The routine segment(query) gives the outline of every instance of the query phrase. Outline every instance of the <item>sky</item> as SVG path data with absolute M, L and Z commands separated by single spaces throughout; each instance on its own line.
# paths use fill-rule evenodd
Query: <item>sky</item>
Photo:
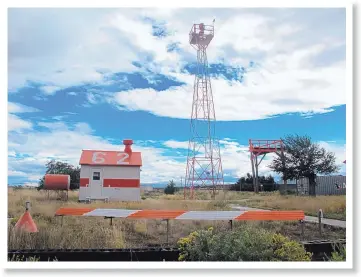
M 345 64 L 346 42 L 346 11 L 342 8 L 259 8 L 255 9 L 225 8 L 132 9 L 128 8 L 104 9 L 9 8 L 8 13 L 8 184 L 35 185 L 45 172 L 45 163 L 51 159 L 78 165 L 82 149 L 123 150 L 122 140 L 129 138 L 134 140 L 133 151 L 142 151 L 143 165 L 141 175 L 141 184 L 163 184 L 173 179 L 177 183 L 185 176 L 187 149 L 190 132 L 190 120 L 197 52 L 188 42 L 190 28 L 196 23 L 212 24 L 215 18 L 215 35 L 207 50 L 217 122 L 216 133 L 220 141 L 222 162 L 225 182 L 232 182 L 251 171 L 248 144 L 248 139 L 278 139 L 290 134 L 306 135 L 326 149 L 335 153 L 340 174 L 345 174 L 346 132 L 346 68 Z M 260 174 L 270 174 L 279 177 L 268 168 L 273 157 L 269 154 L 260 165 Z

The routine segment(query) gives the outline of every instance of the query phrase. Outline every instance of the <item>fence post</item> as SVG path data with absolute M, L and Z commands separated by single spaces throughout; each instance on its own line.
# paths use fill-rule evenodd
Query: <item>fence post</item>
M 319 209 L 318 214 L 319 231 L 320 236 L 322 236 L 322 223 L 323 213 L 322 209 Z
M 229 224 L 230 228 L 231 231 L 233 226 L 231 225 L 233 225 L 233 221 L 231 220 L 229 220 Z
M 304 237 L 304 220 L 300 220 L 301 230 L 301 238 L 303 241 Z
M 28 211 L 30 208 L 30 201 L 26 201 L 25 206 L 26 211 Z
M 167 225 L 167 240 L 166 241 L 168 245 L 169 242 L 169 219 L 166 219 Z

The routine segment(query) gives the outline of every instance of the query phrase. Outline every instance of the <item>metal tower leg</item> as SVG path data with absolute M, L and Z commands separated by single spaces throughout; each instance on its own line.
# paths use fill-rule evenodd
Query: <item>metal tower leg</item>
M 250 156 L 251 158 L 252 171 L 252 175 L 253 187 L 255 193 L 256 191 L 256 181 L 255 166 L 254 159 L 254 155 L 252 152 Z
M 258 173 L 258 165 L 259 167 L 258 159 L 258 155 L 255 155 L 255 169 L 256 173 L 255 184 L 255 193 L 259 193 L 259 188 Z

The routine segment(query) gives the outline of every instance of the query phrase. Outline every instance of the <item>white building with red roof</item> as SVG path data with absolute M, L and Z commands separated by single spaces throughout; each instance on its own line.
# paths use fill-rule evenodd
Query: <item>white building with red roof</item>
M 127 201 L 140 201 L 140 168 L 142 164 L 141 152 L 133 152 L 131 146 L 134 142 L 131 140 L 122 140 L 125 147 L 124 151 L 83 150 L 81 156 L 79 163 L 81 167 L 80 174 L 79 201 L 83 201 L 88 199 L 93 200 L 102 200 L 106 199 L 110 200 Z

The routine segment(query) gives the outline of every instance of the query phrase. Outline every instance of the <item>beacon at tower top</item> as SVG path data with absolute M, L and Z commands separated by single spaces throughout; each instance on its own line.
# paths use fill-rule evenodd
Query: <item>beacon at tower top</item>
M 196 48 L 203 47 L 207 47 L 213 38 L 214 36 L 214 25 L 206 25 L 202 23 L 198 24 L 194 24 L 189 34 L 189 41 L 192 46 Z

